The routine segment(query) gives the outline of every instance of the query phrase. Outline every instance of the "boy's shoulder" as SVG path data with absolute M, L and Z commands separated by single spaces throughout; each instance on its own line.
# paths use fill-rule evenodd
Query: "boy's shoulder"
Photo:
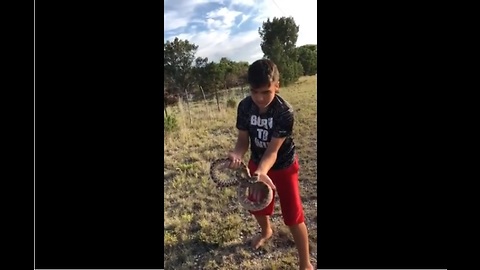
M 249 111 L 251 109 L 254 104 L 253 100 L 251 96 L 247 96 L 240 101 L 238 106 L 244 111 Z
M 292 114 L 293 116 L 294 109 L 293 111 L 293 106 L 280 96 L 277 94 L 275 97 L 274 101 L 275 103 L 275 111 L 278 113 L 285 114 Z
M 272 107 L 273 111 L 269 111 L 275 115 L 283 115 L 287 114 L 292 115 L 294 111 L 292 105 L 289 103 L 279 95 L 275 95 L 274 99 L 272 102 Z M 238 107 L 244 112 L 253 111 L 255 105 L 251 96 L 247 96 L 240 101 Z

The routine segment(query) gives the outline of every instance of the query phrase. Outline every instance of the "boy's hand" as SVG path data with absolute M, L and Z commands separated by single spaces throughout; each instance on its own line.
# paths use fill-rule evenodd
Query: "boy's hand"
M 260 172 L 256 171 L 253 175 L 257 175 L 259 178 L 258 180 L 263 182 L 269 186 L 274 190 L 276 189 L 275 185 L 274 185 L 272 180 L 271 179 L 267 174 Z
M 230 152 L 228 155 L 228 157 L 230 160 L 231 161 L 229 165 L 228 164 L 228 168 L 232 169 L 236 169 L 241 165 L 242 161 L 242 156 L 239 154 L 234 152 Z

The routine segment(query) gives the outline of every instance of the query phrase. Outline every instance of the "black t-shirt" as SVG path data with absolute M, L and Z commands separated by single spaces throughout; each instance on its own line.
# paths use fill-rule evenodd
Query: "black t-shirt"
M 239 103 L 238 108 L 236 124 L 237 129 L 248 131 L 250 139 L 251 160 L 258 165 L 272 137 L 281 138 L 286 137 L 278 152 L 276 161 L 272 168 L 276 170 L 288 167 L 293 163 L 295 155 L 295 146 L 292 135 L 294 120 L 293 110 L 290 104 L 278 95 L 275 95 L 275 97 L 268 107 L 265 113 L 260 114 L 259 109 L 255 104 L 250 96 L 246 97 Z

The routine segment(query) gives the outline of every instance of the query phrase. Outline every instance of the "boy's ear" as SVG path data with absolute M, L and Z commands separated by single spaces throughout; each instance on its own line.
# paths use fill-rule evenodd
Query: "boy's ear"
M 280 82 L 278 81 L 274 83 L 274 88 L 276 93 L 278 93 L 280 88 Z

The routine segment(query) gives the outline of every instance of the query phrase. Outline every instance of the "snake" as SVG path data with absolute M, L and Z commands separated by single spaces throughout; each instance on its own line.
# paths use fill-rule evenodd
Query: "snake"
M 218 173 L 221 168 L 226 168 L 226 164 L 230 163 L 230 159 L 225 158 L 223 159 L 218 159 L 212 162 L 210 168 L 210 176 L 211 178 L 218 188 L 224 188 L 237 186 L 237 197 L 241 206 L 250 211 L 258 211 L 267 207 L 271 202 L 273 198 L 273 192 L 270 186 L 259 180 L 257 175 L 252 176 L 246 164 L 243 161 L 237 169 L 227 169 L 232 171 L 232 177 L 226 180 L 220 180 Z M 260 191 L 262 195 L 260 201 L 253 201 L 249 199 L 249 191 L 252 189 Z

